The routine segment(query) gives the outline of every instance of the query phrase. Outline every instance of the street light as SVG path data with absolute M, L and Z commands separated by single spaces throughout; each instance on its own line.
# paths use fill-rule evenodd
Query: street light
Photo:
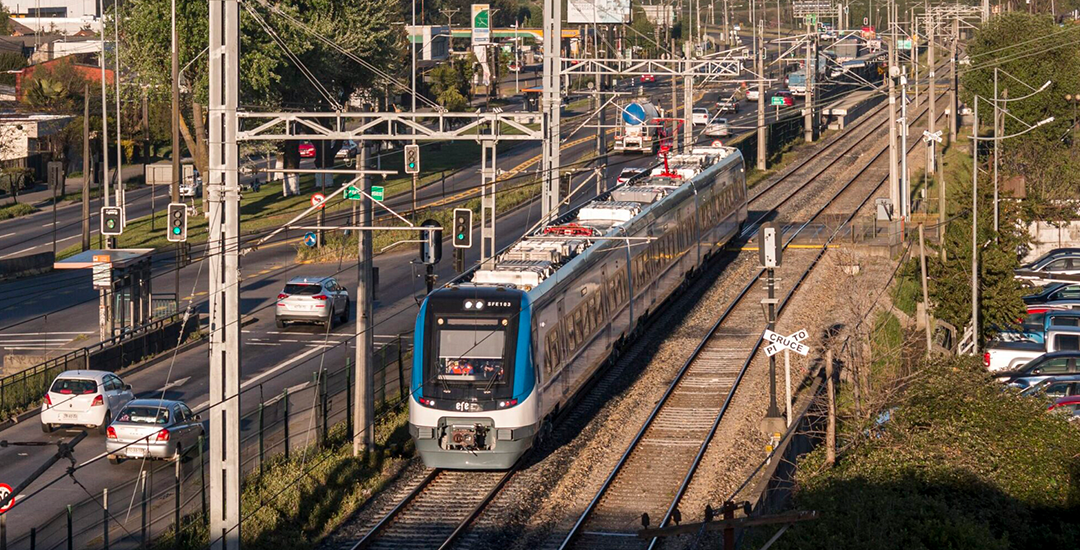
M 977 95 L 973 95 L 974 100 L 972 132 L 973 178 L 972 201 L 972 275 L 971 285 L 972 301 L 972 354 L 977 356 L 979 347 L 978 316 L 978 254 L 977 231 L 977 215 L 978 195 L 977 191 L 978 171 L 978 141 L 992 141 L 996 142 L 1020 136 L 1030 132 L 1039 127 L 1054 121 L 1052 116 L 1042 120 L 1017 133 L 1005 136 L 983 137 L 978 136 L 978 107 L 979 101 L 994 103 L 996 107 L 997 101 L 1016 101 L 1030 97 L 1046 89 L 1052 83 L 1048 80 L 1044 85 L 1027 96 L 1005 100 L 998 99 L 990 100 Z

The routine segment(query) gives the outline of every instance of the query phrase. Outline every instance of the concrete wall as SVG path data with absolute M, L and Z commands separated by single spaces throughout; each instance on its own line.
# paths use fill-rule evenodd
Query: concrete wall
M 1080 247 L 1080 221 L 1074 221 L 1061 225 L 1056 225 L 1045 222 L 1036 222 L 1029 225 L 1028 230 L 1032 242 L 1029 246 L 1029 252 L 1023 261 L 1027 262 L 1033 260 L 1054 249 L 1070 247 Z
M 4 259 L 0 259 L 0 280 L 4 279 L 36 274 L 51 271 L 55 258 L 52 251 L 41 253 Z

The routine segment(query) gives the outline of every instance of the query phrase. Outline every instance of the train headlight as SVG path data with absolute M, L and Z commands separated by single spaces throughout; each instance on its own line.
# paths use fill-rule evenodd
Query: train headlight
M 431 407 L 435 407 L 435 401 L 436 400 L 423 397 L 420 397 L 418 400 L 421 404 L 427 406 Z
M 500 409 L 509 407 L 514 406 L 519 403 L 517 399 L 510 399 L 508 400 L 502 400 L 498 402 L 498 407 Z
M 483 309 L 484 305 L 484 301 L 477 300 L 475 303 L 475 310 L 479 310 Z
M 465 309 L 472 309 L 473 305 L 473 302 L 471 301 L 466 301 L 464 304 Z

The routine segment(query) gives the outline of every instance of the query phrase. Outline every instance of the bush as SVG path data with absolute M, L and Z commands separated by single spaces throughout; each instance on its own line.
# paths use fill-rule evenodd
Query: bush
M 988 379 L 976 360 L 964 359 L 927 366 L 891 411 L 890 419 L 882 425 L 856 431 L 859 441 L 842 454 L 831 470 L 823 467 L 824 449 L 819 449 L 800 460 L 795 501 L 796 508 L 820 512 L 819 520 L 795 525 L 780 541 L 782 548 L 814 549 L 1015 548 L 1035 548 L 1071 545 L 1080 535 L 1080 524 L 1074 520 L 1080 509 L 1080 439 L 1077 428 L 1060 415 L 1046 412 L 1046 399 L 1021 396 Z

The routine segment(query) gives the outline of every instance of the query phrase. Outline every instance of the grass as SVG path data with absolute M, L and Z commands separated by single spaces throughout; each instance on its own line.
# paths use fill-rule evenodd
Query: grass
M 899 277 L 892 290 L 892 301 L 897 308 L 910 316 L 914 317 L 917 309 L 917 302 L 921 302 L 921 284 L 906 271 L 903 277 Z
M 241 500 L 243 522 L 241 528 L 243 548 L 250 550 L 295 550 L 311 548 L 341 525 L 374 494 L 382 490 L 402 465 L 412 457 L 414 450 L 407 429 L 407 410 L 402 406 L 382 414 L 376 426 L 375 441 L 378 450 L 361 457 L 353 457 L 351 441 L 342 423 L 331 430 L 326 444 L 292 452 L 289 461 L 280 456 L 268 462 L 265 470 L 261 475 L 256 472 L 246 478 L 243 485 Z M 177 540 L 176 531 L 171 531 L 154 542 L 153 548 L 164 550 L 204 549 L 208 541 L 205 523 L 197 517 L 189 519 Z
M 0 220 L 6 220 L 16 218 L 34 213 L 38 210 L 29 204 L 21 203 L 16 203 L 0 207 Z
M 904 334 L 899 321 L 894 315 L 886 311 L 877 311 L 874 320 L 874 327 L 871 336 L 871 345 L 873 360 L 871 368 L 874 375 L 883 378 L 889 378 L 888 373 L 897 373 L 904 360 L 903 354 Z

